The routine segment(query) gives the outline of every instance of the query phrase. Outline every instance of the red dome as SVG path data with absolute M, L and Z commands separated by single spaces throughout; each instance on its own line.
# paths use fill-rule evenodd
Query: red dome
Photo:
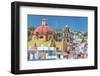
M 54 36 L 55 33 L 50 27 L 46 26 L 42 26 L 44 25 L 37 27 L 34 32 L 34 34 L 38 33 L 39 34 L 44 34 L 48 33 L 49 34 L 53 34 Z

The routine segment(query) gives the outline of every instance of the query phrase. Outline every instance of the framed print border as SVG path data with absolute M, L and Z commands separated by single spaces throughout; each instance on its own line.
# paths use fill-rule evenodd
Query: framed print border
M 98 40 L 97 37 L 97 27 L 98 29 L 97 24 L 97 20 L 98 22 L 97 17 L 98 17 L 97 14 L 97 7 L 95 6 L 86 6 L 76 5 L 72 5 L 56 4 L 42 3 L 38 3 L 24 2 L 12 2 L 11 5 L 11 73 L 16 74 L 20 74 L 35 73 L 39 73 L 48 72 L 52 72 L 67 71 L 80 70 L 84 70 L 97 69 L 97 47 L 98 49 L 97 40 Z M 20 64 L 20 50 L 21 52 L 20 47 L 20 40 L 21 42 L 20 37 L 20 8 L 21 6 L 30 7 L 39 7 L 50 8 L 65 9 L 75 9 L 73 10 L 77 9 L 80 10 L 80 9 L 85 10 L 93 10 L 94 12 L 94 51 L 95 49 L 94 56 L 94 65 L 92 66 L 88 66 L 72 67 L 64 67 L 58 68 L 60 67 L 56 68 L 52 68 L 40 69 L 34 69 L 20 70 L 21 65 Z

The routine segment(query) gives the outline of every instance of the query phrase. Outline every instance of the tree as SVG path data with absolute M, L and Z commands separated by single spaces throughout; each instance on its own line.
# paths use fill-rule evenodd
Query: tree
M 32 33 L 35 29 L 35 27 L 33 26 L 28 26 L 28 40 L 29 42 L 32 38 Z

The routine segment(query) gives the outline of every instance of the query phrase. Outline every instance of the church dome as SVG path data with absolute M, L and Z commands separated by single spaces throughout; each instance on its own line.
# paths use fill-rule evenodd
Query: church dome
M 55 33 L 48 25 L 48 23 L 46 19 L 43 19 L 42 21 L 42 25 L 37 27 L 34 31 L 33 35 L 34 34 L 35 36 L 38 32 L 39 35 L 47 34 L 50 34 L 55 35 Z
M 41 26 L 37 27 L 34 31 L 34 34 L 38 33 L 39 34 L 47 34 L 45 33 L 50 34 L 55 34 L 55 33 L 50 27 L 46 26 Z

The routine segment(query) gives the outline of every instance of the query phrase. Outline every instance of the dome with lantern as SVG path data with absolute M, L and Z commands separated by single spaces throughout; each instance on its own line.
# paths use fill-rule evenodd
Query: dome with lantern
M 44 38 L 42 39 L 48 40 L 55 37 L 55 31 L 54 33 L 53 29 L 50 28 L 48 24 L 48 20 L 46 19 L 42 19 L 42 25 L 41 25 L 36 28 L 32 34 L 34 36 L 40 38 Z

